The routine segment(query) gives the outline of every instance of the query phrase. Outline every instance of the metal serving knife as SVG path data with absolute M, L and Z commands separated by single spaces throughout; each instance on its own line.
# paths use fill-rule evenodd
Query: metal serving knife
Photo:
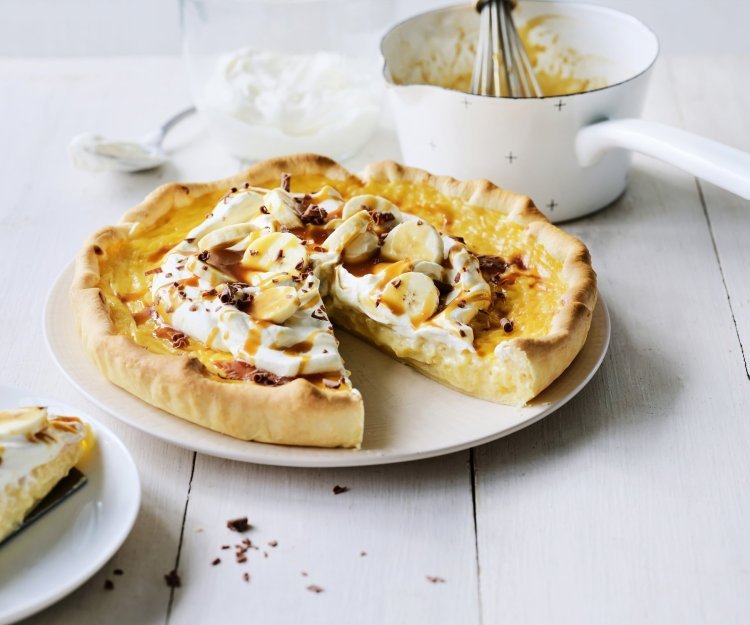
M 0 546 L 6 543 L 33 524 L 35 522 L 78 491 L 87 483 L 88 479 L 81 471 L 74 467 L 70 471 L 67 476 L 60 480 L 54 488 L 29 512 L 20 525 L 0 542 Z

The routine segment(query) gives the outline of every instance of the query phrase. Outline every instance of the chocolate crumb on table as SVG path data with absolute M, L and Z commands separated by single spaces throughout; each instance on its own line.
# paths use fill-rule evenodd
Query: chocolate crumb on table
M 221 549 L 224 550 L 230 549 L 230 545 L 229 545 L 226 544 L 221 546 Z
M 301 571 L 301 575 L 304 577 L 307 577 L 308 575 L 309 574 L 305 571 Z
M 314 584 L 307 586 L 306 589 L 311 592 L 318 594 L 324 591 L 324 589 L 317 585 Z
M 336 495 L 344 493 L 349 491 L 350 489 L 349 487 L 345 486 L 335 485 L 332 490 L 333 494 Z
M 434 584 L 441 583 L 445 583 L 446 579 L 436 576 L 429 576 L 429 575 L 425 577 L 428 581 Z
M 227 526 L 230 530 L 242 533 L 252 528 L 252 526 L 248 522 L 248 518 L 246 517 L 239 518 L 227 521 Z
M 114 589 L 114 584 L 111 580 L 107 579 L 106 579 L 104 583 L 104 589 L 108 591 L 110 591 Z
M 115 568 L 113 572 L 114 575 L 120 576 L 124 574 L 124 572 L 122 569 L 118 568 Z
M 244 572 L 242 577 L 245 582 L 249 582 L 250 580 L 250 575 L 248 572 Z
M 217 558 L 214 559 L 211 564 L 214 566 L 215 566 L 221 563 L 221 559 L 217 557 Z
M 181 579 L 175 568 L 173 570 L 163 576 L 168 587 L 173 588 L 177 588 L 181 587 Z
M 273 548 L 274 548 L 278 546 L 278 541 L 276 540 L 272 540 L 268 542 L 268 545 Z
M 362 557 L 367 556 L 367 552 L 365 551 L 361 551 L 360 553 L 360 557 Z

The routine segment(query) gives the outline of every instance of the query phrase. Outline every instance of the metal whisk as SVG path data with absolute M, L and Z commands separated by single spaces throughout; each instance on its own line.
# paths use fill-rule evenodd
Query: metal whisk
M 480 27 L 475 60 L 470 89 L 471 94 L 501 97 L 540 97 L 542 93 L 530 61 L 513 21 L 512 10 L 515 5 L 515 0 L 477 0 L 476 7 L 480 15 Z

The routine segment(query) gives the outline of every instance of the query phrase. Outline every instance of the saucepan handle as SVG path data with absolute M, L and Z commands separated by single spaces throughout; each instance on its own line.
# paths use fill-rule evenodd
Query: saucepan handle
M 746 199 L 750 199 L 750 154 L 737 149 L 674 127 L 639 119 L 619 119 L 595 123 L 581 129 L 576 138 L 576 150 L 579 162 L 584 166 L 593 165 L 608 149 L 621 148 L 642 153 L 662 160 L 734 193 Z

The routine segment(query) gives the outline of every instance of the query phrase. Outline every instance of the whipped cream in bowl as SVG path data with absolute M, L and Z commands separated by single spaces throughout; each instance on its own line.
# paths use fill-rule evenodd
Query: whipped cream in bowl
M 182 31 L 185 56 L 193 101 L 214 134 L 232 155 L 246 162 L 293 153 L 314 152 L 340 160 L 353 154 L 367 142 L 377 127 L 385 89 L 378 43 L 383 31 L 393 18 L 394 0 L 183 0 Z
M 315 152 L 341 159 L 355 152 L 372 136 L 379 118 L 382 85 L 373 63 L 360 59 L 350 59 L 339 53 L 326 51 L 293 54 L 245 48 L 222 55 L 205 84 L 193 86 L 196 104 L 220 139 L 234 156 L 247 161 L 297 152 Z

